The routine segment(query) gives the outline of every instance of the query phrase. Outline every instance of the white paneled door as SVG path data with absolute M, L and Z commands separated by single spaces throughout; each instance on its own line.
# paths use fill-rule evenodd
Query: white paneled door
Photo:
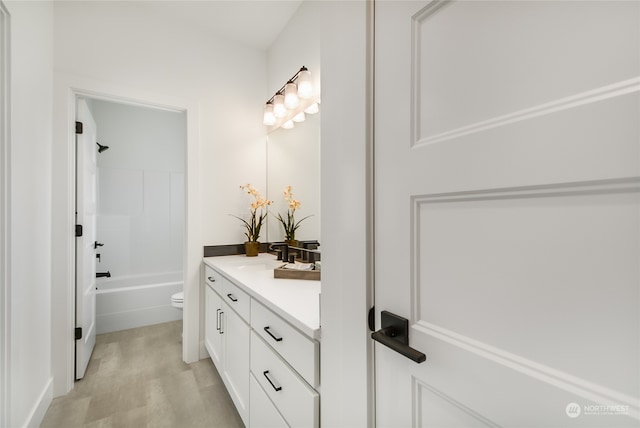
M 427 356 L 418 364 L 386 346 L 375 343 L 377 427 L 578 427 L 640 427 L 640 1 L 375 1 L 375 294 L 378 329 L 383 310 L 408 319 L 409 345 Z
M 82 133 L 76 133 L 76 224 L 82 226 L 82 234 L 76 238 L 76 328 L 81 328 L 82 332 L 81 337 L 75 341 L 75 378 L 80 379 L 84 376 L 95 342 L 96 330 L 95 326 L 96 298 L 96 223 L 97 201 L 97 155 L 98 151 L 96 135 L 96 124 L 84 99 L 79 99 L 77 103 L 77 121 L 82 123 Z

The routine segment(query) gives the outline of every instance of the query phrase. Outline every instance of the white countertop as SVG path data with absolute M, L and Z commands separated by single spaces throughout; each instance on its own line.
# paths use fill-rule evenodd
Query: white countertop
M 321 281 L 273 278 L 273 268 L 284 264 L 273 255 L 261 252 L 257 257 L 248 257 L 244 255 L 209 257 L 204 257 L 204 263 L 213 268 L 237 285 L 258 301 L 266 306 L 306 335 L 316 340 L 320 340 L 320 311 L 319 302 L 321 287 Z

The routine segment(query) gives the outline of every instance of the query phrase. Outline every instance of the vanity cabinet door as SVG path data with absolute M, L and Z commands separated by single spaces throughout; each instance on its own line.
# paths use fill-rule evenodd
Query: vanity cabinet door
M 251 402 L 250 409 L 250 428 L 287 428 L 289 427 L 261 387 L 253 375 L 250 375 L 250 398 Z
M 223 287 L 221 295 L 226 304 L 235 310 L 245 322 L 249 323 L 250 311 L 250 296 L 233 283 L 223 278 L 222 283 Z
M 221 297 L 214 291 L 210 284 L 205 287 L 205 346 L 215 366 L 220 370 L 222 361 L 224 338 L 222 327 L 223 319 L 223 305 Z
M 313 387 L 318 387 L 320 383 L 319 366 L 319 343 L 308 338 L 270 310 L 254 300 L 251 306 L 251 322 L 254 329 L 265 341 Z
M 289 425 L 296 428 L 319 428 L 319 394 L 313 389 L 271 348 L 254 332 L 251 336 L 251 371 L 262 389 Z
M 220 295 L 223 296 L 224 280 L 221 274 L 211 268 L 207 266 L 205 269 L 205 284 L 209 286 Z
M 232 309 L 225 302 L 223 306 L 224 314 L 223 328 L 225 337 L 224 354 L 224 379 L 229 393 L 244 423 L 248 426 L 249 406 L 249 382 L 250 360 L 249 352 L 250 348 L 250 326 Z

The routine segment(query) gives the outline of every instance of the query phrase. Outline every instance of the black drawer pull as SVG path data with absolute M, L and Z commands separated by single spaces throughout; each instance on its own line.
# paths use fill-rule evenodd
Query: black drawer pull
M 209 276 L 208 279 L 210 282 L 214 282 L 216 281 L 214 277 Z
M 227 296 L 231 301 L 236 302 L 238 301 L 238 299 L 234 297 L 230 292 L 228 295 L 227 293 Z
M 267 371 L 264 371 L 263 374 L 268 381 L 274 389 L 276 392 L 282 390 L 282 387 L 278 386 L 277 388 L 267 375 L 269 373 L 268 369 Z
M 270 326 L 266 326 L 265 328 L 264 326 L 264 331 L 268 333 L 275 341 L 279 342 L 283 340 L 283 338 L 281 337 L 277 337 L 269 330 L 270 328 Z

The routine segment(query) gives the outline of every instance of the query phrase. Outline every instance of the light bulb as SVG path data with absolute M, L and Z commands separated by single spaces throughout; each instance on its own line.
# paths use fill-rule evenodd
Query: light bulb
M 273 111 L 276 118 L 281 118 L 285 116 L 286 114 L 286 108 L 284 104 L 284 97 L 282 94 L 278 94 L 274 96 L 273 103 Z
M 295 122 L 303 122 L 305 119 L 305 114 L 304 112 L 300 112 L 294 116 L 292 120 Z
M 289 82 L 285 85 L 284 94 L 284 104 L 287 109 L 295 109 L 299 104 L 299 100 L 296 86 L 293 82 Z
M 313 85 L 311 79 L 311 74 L 306 68 L 302 68 L 299 72 L 296 80 L 298 92 L 298 97 L 303 99 L 307 99 L 313 97 Z
M 318 113 L 319 109 L 319 106 L 317 102 L 316 102 L 312 104 L 304 110 L 304 113 L 311 114 L 313 114 Z
M 289 121 L 284 122 L 281 127 L 284 129 L 292 129 L 294 126 L 294 124 L 292 120 L 287 120 Z
M 271 103 L 267 103 L 264 109 L 263 124 L 267 126 L 271 126 L 275 124 L 276 120 L 273 110 L 273 104 Z

